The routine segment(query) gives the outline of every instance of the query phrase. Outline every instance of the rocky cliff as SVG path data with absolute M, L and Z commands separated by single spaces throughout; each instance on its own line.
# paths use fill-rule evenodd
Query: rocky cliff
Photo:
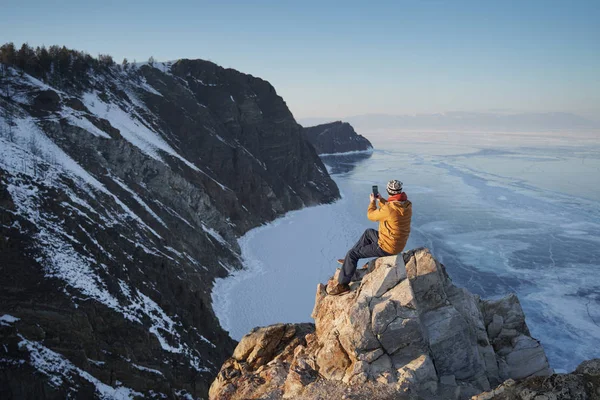
M 311 127 L 304 128 L 304 132 L 309 141 L 315 148 L 319 154 L 325 154 L 342 153 L 354 151 L 364 151 L 374 148 L 371 144 L 365 137 L 357 134 L 352 126 L 346 122 L 338 121 Z
M 242 267 L 236 238 L 250 229 L 299 207 L 333 201 L 339 197 L 338 189 L 276 90 L 266 81 L 201 60 L 181 60 L 172 64 L 116 65 L 106 55 L 96 60 L 84 54 L 61 48 L 14 53 L 4 45 L 0 68 L 0 398 L 124 398 L 129 397 L 206 398 L 210 382 L 236 344 L 221 328 L 211 308 L 212 281 Z
M 351 292 L 338 296 L 327 295 L 325 285 L 318 284 L 313 314 L 314 324 L 281 324 L 255 329 L 242 339 L 229 359 L 223 365 L 210 390 L 210 399 L 295 398 L 311 399 L 324 398 L 386 399 L 415 397 L 447 399 L 467 398 L 487 390 L 510 378 L 520 379 L 532 376 L 549 376 L 551 372 L 543 347 L 530 335 L 520 303 L 514 294 L 498 300 L 484 300 L 452 284 L 443 266 L 433 258 L 427 249 L 417 249 L 400 255 L 376 259 L 356 274 Z

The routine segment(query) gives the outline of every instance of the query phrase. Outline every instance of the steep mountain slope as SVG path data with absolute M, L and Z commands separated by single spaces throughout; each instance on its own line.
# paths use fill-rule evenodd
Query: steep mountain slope
M 353 151 L 362 151 L 374 148 L 369 141 L 364 137 L 356 133 L 354 129 L 348 122 L 337 121 L 310 127 L 304 128 L 304 132 L 309 141 L 311 142 L 319 154 L 324 154 L 341 153 Z
M 21 64 L 4 57 L 0 85 L 0 281 L 0 398 L 130 397 L 205 398 L 210 382 L 235 344 L 221 328 L 212 310 L 210 294 L 213 280 L 242 267 L 236 238 L 251 228 L 278 217 L 289 210 L 338 199 L 338 189 L 281 98 L 268 82 L 201 60 L 181 60 L 171 65 L 116 66 L 110 59 L 92 60 L 65 49 L 66 57 L 53 59 L 45 69 L 38 52 Z

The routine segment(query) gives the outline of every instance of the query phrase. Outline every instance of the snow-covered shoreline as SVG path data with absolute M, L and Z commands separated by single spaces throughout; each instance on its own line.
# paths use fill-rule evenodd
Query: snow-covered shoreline
M 336 153 L 323 153 L 319 154 L 320 157 L 325 156 L 344 156 L 358 154 L 367 154 L 375 152 L 373 147 L 370 148 L 365 150 L 359 150 L 346 152 Z
M 275 285 L 268 284 L 272 279 L 259 279 L 266 274 L 273 274 L 283 272 L 288 265 L 277 268 L 278 263 L 288 257 L 301 256 L 293 251 L 289 252 L 284 251 L 269 255 L 259 254 L 263 249 L 271 252 L 277 247 L 277 243 L 285 244 L 290 238 L 279 230 L 275 229 L 284 225 L 304 225 L 303 230 L 308 229 L 316 223 L 329 228 L 336 225 L 334 219 L 346 210 L 347 202 L 343 196 L 340 200 L 330 204 L 324 204 L 292 211 L 273 221 L 250 230 L 238 240 L 243 260 L 244 269 L 235 271 L 225 278 L 216 279 L 212 292 L 212 299 L 213 309 L 218 318 L 223 329 L 229 332 L 234 339 L 238 340 L 254 326 L 250 321 L 268 320 L 276 323 L 277 307 L 274 303 L 274 309 L 262 309 L 249 313 L 240 310 L 252 308 L 252 304 L 240 304 L 234 300 L 233 293 L 239 298 L 239 292 L 248 289 L 248 285 L 254 286 L 264 284 L 264 295 L 268 296 L 273 290 L 278 292 L 282 301 L 286 296 Z M 312 269 L 308 268 L 301 271 L 286 271 L 290 273 L 298 273 L 300 280 L 298 284 L 314 293 L 312 286 L 321 281 L 311 274 L 308 280 L 303 280 L 306 276 L 305 272 Z M 300 239 L 313 243 L 305 245 L 309 248 L 313 248 L 315 243 L 323 239 L 323 233 L 308 232 Z M 332 261 L 331 268 L 327 270 L 322 265 L 319 270 L 319 275 L 332 275 L 336 268 L 335 259 L 330 257 Z M 307 264 L 315 259 L 308 254 L 304 254 Z M 240 322 L 240 318 L 244 318 L 248 321 L 247 328 L 239 328 L 245 324 Z M 305 321 L 309 320 L 310 312 L 307 312 Z M 335 247 L 344 248 L 345 243 Z

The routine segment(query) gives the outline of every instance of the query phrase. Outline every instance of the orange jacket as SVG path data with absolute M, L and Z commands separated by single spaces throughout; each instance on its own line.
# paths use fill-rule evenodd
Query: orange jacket
M 403 251 L 410 233 L 410 227 L 412 212 L 412 204 L 409 200 L 403 201 L 387 201 L 381 197 L 379 210 L 375 201 L 370 202 L 367 214 L 368 219 L 372 221 L 379 221 L 379 238 L 378 243 L 381 249 L 391 254 L 398 254 Z

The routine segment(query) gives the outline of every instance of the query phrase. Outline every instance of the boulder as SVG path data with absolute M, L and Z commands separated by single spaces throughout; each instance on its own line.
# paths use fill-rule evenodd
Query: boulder
M 489 336 L 489 340 L 492 344 L 498 363 L 498 375 L 501 380 L 511 379 L 520 379 L 535 375 L 550 375 L 552 372 L 541 344 L 530 336 L 529 330 L 525 322 L 525 316 L 517 296 L 512 293 L 499 300 L 480 301 L 483 320 L 486 325 Z
M 234 351 L 233 356 L 225 362 L 209 390 L 209 399 L 259 398 L 265 393 L 275 391 L 278 397 L 283 396 L 284 387 L 292 393 L 296 393 L 304 386 L 310 383 L 317 374 L 312 368 L 314 361 L 308 359 L 313 356 L 305 351 L 305 346 L 311 342 L 310 335 L 314 330 L 314 324 L 277 324 L 266 327 L 253 329 L 250 333 L 244 336 Z
M 61 109 L 60 102 L 61 100 L 59 95 L 53 90 L 48 89 L 39 91 L 35 96 L 33 100 L 33 105 L 38 112 L 47 111 L 57 111 Z

